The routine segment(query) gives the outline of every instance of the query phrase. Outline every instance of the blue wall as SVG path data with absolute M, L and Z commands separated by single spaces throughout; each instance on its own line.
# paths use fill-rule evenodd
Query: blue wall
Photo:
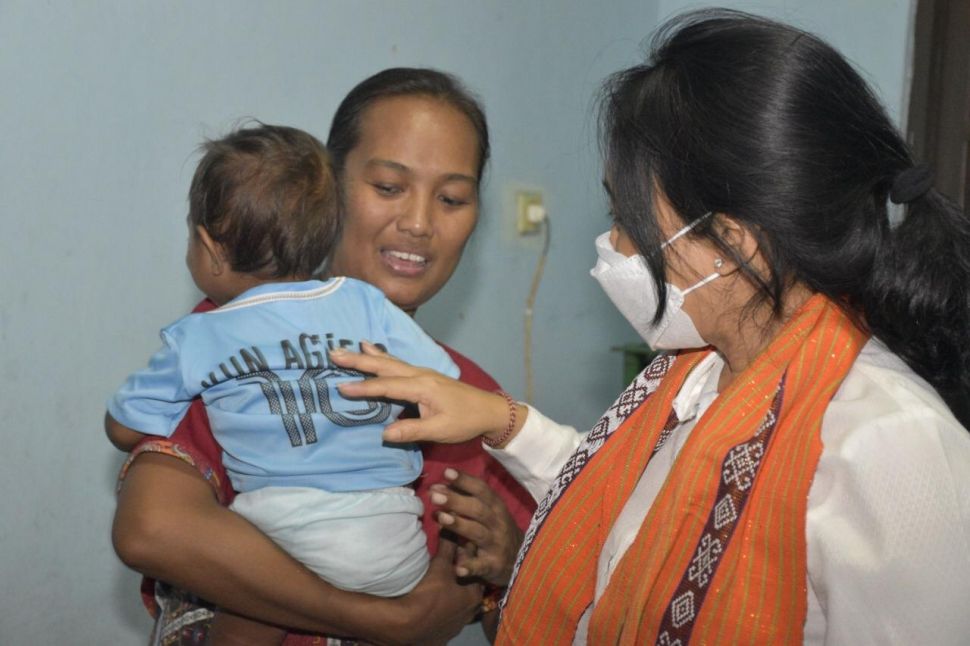
M 762 15 L 793 24 L 819 35 L 842 52 L 860 70 L 867 81 L 874 86 L 891 116 L 901 123 L 905 116 L 905 106 L 908 101 L 909 41 L 911 37 L 914 2 L 906 0 L 721 0 L 714 4 Z M 692 0 L 658 0 L 658 17 L 661 21 L 684 10 L 700 8 L 713 4 Z
M 0 643 L 142 643 L 149 624 L 137 598 L 137 578 L 115 559 L 109 543 L 114 477 L 122 458 L 104 441 L 100 427 L 104 398 L 155 348 L 157 329 L 189 308 L 198 297 L 184 268 L 185 196 L 195 161 L 192 151 L 203 136 L 221 134 L 242 116 L 293 125 L 324 136 L 336 103 L 355 82 L 381 68 L 394 65 L 434 65 L 457 73 L 484 98 L 494 135 L 494 157 L 484 194 L 485 212 L 460 269 L 444 292 L 418 314 L 429 331 L 475 358 L 514 394 L 523 395 L 522 313 L 541 240 L 515 236 L 511 195 L 517 186 L 542 189 L 553 223 L 551 251 L 536 305 L 535 360 L 538 405 L 553 417 L 587 428 L 621 388 L 620 357 L 609 348 L 635 338 L 587 274 L 594 261 L 592 239 L 608 226 L 595 141 L 594 92 L 605 74 L 637 61 L 642 41 L 662 17 L 687 5 L 669 0 L 622 0 L 606 5 L 578 0 L 490 0 L 219 2 L 39 2 L 4 0 L 0 5 L 0 196 L 0 372 L 6 380 L 0 398 L 4 448 L 0 461 Z M 813 2 L 733 3 L 802 23 L 829 38 L 867 71 L 895 115 L 901 113 L 909 0 L 820 0 Z M 477 631 L 465 631 L 463 643 L 478 643 Z

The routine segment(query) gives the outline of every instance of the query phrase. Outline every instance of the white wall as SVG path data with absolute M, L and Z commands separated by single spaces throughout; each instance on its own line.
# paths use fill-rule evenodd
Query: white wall
M 596 147 L 592 96 L 605 74 L 637 61 L 641 42 L 663 16 L 684 6 L 671 0 L 543 1 L 410 0 L 166 3 L 3 0 L 0 4 L 0 370 L 5 380 L 0 400 L 4 447 L 0 469 L 0 643 L 142 644 L 149 623 L 137 598 L 137 578 L 116 561 L 109 543 L 114 477 L 122 458 L 104 441 L 100 427 L 104 401 L 128 371 L 142 364 L 157 343 L 156 329 L 183 313 L 198 298 L 183 267 L 185 196 L 195 160 L 192 151 L 204 135 L 219 135 L 244 115 L 304 128 L 324 138 L 335 104 L 352 85 L 375 70 L 394 65 L 432 65 L 456 72 L 484 98 L 493 132 L 494 157 L 484 195 L 485 213 L 458 273 L 443 293 L 418 315 L 432 333 L 480 361 L 511 393 L 523 394 L 522 309 L 541 241 L 514 236 L 510 194 L 516 185 L 542 188 L 553 223 L 552 248 L 536 307 L 537 404 L 554 417 L 587 428 L 621 388 L 619 356 L 609 348 L 635 338 L 588 277 L 594 236 L 607 227 Z M 909 20 L 908 0 L 819 0 L 814 2 L 734 3 L 797 21 L 830 38 L 868 71 L 897 115 L 902 97 L 904 36 Z M 465 631 L 463 643 L 479 643 L 476 633 Z

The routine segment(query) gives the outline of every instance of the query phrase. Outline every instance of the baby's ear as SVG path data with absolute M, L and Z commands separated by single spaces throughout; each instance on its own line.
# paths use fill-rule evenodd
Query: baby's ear
M 207 251 L 210 261 L 210 269 L 213 275 L 221 275 L 229 265 L 227 252 L 223 244 L 214 241 L 205 227 L 201 225 L 196 225 L 195 232 L 203 246 Z

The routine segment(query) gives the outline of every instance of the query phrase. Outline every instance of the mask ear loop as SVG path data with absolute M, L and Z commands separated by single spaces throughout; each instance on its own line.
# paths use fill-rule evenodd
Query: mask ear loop
M 714 272 L 696 284 L 687 289 L 682 291 L 683 296 L 685 297 L 693 291 L 721 277 L 720 272 Z M 714 263 L 714 267 L 719 270 L 723 267 L 724 263 L 723 259 L 719 258 L 715 258 Z
M 686 297 L 688 294 L 721 277 L 720 273 L 714 272 L 699 282 L 687 289 L 682 291 L 683 296 Z
M 699 223 L 713 214 L 709 211 L 696 219 L 678 231 L 669 239 L 660 246 L 661 250 L 683 236 L 699 224 Z M 693 291 L 721 277 L 720 272 L 714 272 L 696 284 L 681 292 L 682 296 L 685 297 Z M 714 262 L 715 268 L 720 269 L 723 265 L 723 260 L 717 257 Z
M 702 221 L 713 214 L 711 212 L 707 212 L 682 228 L 666 241 L 660 245 L 660 249 L 664 249 L 678 239 L 685 235 Z

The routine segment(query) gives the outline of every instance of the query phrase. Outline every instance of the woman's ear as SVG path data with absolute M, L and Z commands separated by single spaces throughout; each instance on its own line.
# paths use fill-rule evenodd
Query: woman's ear
M 220 243 L 214 241 L 203 225 L 196 225 L 195 230 L 196 235 L 206 251 L 210 261 L 210 270 L 213 276 L 220 276 L 229 266 L 228 259 L 224 246 Z
M 729 247 L 734 251 L 734 257 L 742 260 L 744 264 L 750 265 L 759 254 L 759 245 L 757 239 L 753 234 L 744 224 L 728 215 L 718 212 L 714 217 L 713 227 L 718 237 Z M 735 270 L 739 263 L 733 259 L 728 259 L 723 266 L 727 271 L 721 273 L 728 273 Z

